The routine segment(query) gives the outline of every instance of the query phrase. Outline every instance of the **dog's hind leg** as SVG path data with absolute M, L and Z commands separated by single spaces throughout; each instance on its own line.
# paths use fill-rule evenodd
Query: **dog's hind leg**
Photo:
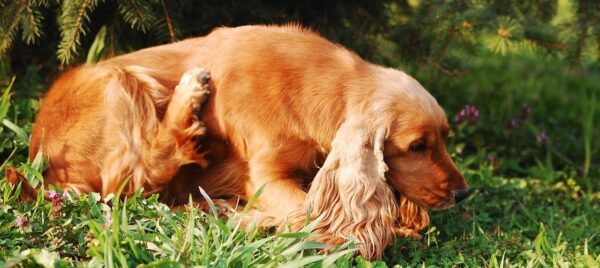
M 129 179 L 125 192 L 130 193 L 141 187 L 145 187 L 145 193 L 159 192 L 175 175 L 182 165 L 193 163 L 203 166 L 207 165 L 204 154 L 198 150 L 198 138 L 205 134 L 205 126 L 195 115 L 201 108 L 208 96 L 209 76 L 203 69 L 193 69 L 186 72 L 173 92 L 165 88 L 149 75 L 150 71 L 145 69 L 129 68 L 111 88 L 106 89 L 107 112 L 114 115 L 108 118 L 116 119 L 108 123 L 105 136 L 119 136 L 118 143 L 108 152 L 102 167 L 102 196 L 116 192 L 123 183 Z M 157 106 L 168 102 L 164 116 L 159 120 Z

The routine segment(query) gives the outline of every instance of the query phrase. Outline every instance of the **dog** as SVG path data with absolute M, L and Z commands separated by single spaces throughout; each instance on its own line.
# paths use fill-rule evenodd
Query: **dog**
M 319 220 L 313 232 L 316 240 L 335 246 L 354 238 L 361 254 L 370 259 L 379 258 L 396 235 L 413 236 L 428 225 L 428 210 L 449 208 L 469 194 L 468 185 L 447 152 L 444 141 L 450 129 L 444 111 L 433 97 L 413 78 L 401 71 L 371 64 L 352 52 L 300 26 L 245 26 L 233 28 L 218 28 L 206 36 L 149 48 L 74 69 L 62 75 L 53 85 L 44 99 L 31 137 L 30 158 L 40 150 L 50 161 L 44 174 L 45 182 L 80 193 L 99 192 L 104 196 L 116 192 L 124 182 L 126 195 L 142 187 L 146 193 L 160 193 L 163 201 L 172 204 L 185 203 L 190 195 L 200 198 L 198 186 L 212 198 L 235 197 L 246 201 L 258 191 L 263 190 L 254 203 L 254 212 L 263 226 L 290 226 L 297 229 L 309 218 Z

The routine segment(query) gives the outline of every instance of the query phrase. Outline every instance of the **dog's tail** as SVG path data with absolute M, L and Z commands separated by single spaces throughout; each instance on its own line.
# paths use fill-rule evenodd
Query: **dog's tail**
M 148 179 L 152 168 L 144 156 L 148 154 L 148 149 L 152 147 L 152 140 L 159 128 L 161 117 L 163 116 L 173 91 L 165 87 L 155 79 L 156 75 L 153 70 L 138 66 L 129 66 L 122 68 L 113 68 L 112 78 L 104 90 L 104 101 L 107 108 L 107 116 L 112 120 L 106 124 L 105 134 L 114 138 L 112 148 L 105 157 L 105 161 L 102 165 L 101 175 L 102 179 L 102 195 L 117 191 L 123 183 L 127 183 L 124 192 L 131 192 L 150 183 L 151 187 L 154 182 Z

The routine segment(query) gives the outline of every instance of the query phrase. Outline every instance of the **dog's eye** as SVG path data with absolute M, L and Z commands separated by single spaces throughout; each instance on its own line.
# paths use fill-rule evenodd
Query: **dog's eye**
M 426 145 L 425 141 L 422 140 L 412 143 L 409 148 L 411 152 L 424 152 L 426 149 Z

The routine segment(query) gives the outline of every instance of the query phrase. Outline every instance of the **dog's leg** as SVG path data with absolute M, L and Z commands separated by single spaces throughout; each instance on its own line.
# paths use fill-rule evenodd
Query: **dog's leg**
M 250 177 L 246 187 L 247 199 L 253 196 L 264 184 L 265 188 L 264 191 L 257 199 L 254 205 L 261 213 L 261 218 L 267 218 L 272 217 L 271 223 L 278 225 L 290 221 L 299 210 L 302 210 L 306 195 L 297 179 L 293 177 L 293 168 L 296 163 L 285 163 L 291 159 L 286 159 L 285 153 L 270 150 L 266 150 L 254 155 L 249 162 Z
M 196 114 L 201 110 L 203 103 L 205 103 L 209 94 L 209 74 L 202 69 L 197 68 L 188 71 L 183 75 L 170 101 L 156 137 L 152 143 L 149 166 L 152 173 L 151 176 L 154 179 L 153 184 L 164 185 L 170 181 L 182 165 L 193 163 L 205 167 L 208 163 L 204 157 L 206 152 L 199 152 L 198 139 L 205 134 L 206 130 L 203 123 L 197 118 Z M 154 191 L 160 190 L 160 187 Z
M 209 75 L 202 69 L 193 69 L 188 71 L 183 75 L 170 100 L 162 121 L 157 122 L 153 103 L 146 100 L 153 98 L 148 96 L 159 95 L 161 86 L 142 72 L 131 74 L 138 82 L 127 84 L 121 81 L 122 89 L 134 99 L 133 104 L 125 107 L 138 107 L 136 111 L 132 112 L 133 116 L 144 119 L 128 119 L 112 122 L 111 132 L 123 136 L 122 143 L 116 145 L 106 157 L 102 170 L 102 192 L 103 196 L 117 191 L 125 179 L 131 178 L 125 193 L 129 193 L 141 187 L 145 187 L 145 193 L 150 194 L 160 191 L 175 175 L 182 165 L 193 163 L 203 166 L 207 166 L 204 153 L 199 153 L 197 139 L 205 133 L 205 128 L 202 122 L 195 115 L 201 108 L 209 93 L 208 89 Z M 117 114 L 123 110 L 116 106 L 113 112 Z M 130 84 L 137 84 L 138 89 L 132 91 Z M 116 96 L 115 103 L 126 97 Z M 116 119 L 124 115 L 115 115 Z

